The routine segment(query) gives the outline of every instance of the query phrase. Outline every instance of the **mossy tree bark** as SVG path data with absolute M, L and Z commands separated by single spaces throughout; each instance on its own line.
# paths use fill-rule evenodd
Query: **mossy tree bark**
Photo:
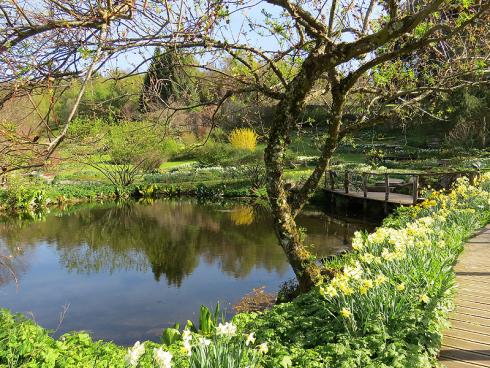
M 331 108 L 331 118 L 328 124 L 329 129 L 319 161 L 314 171 L 299 191 L 293 191 L 289 192 L 286 188 L 284 178 L 284 158 L 290 137 L 290 133 L 303 109 L 306 97 L 319 77 L 330 67 L 328 63 L 322 63 L 324 47 L 320 47 L 306 59 L 302 69 L 289 86 L 284 98 L 276 107 L 276 112 L 269 135 L 268 143 L 265 152 L 265 161 L 267 180 L 267 191 L 274 221 L 275 230 L 280 244 L 286 255 L 299 283 L 300 291 L 306 291 L 322 280 L 321 270 L 314 257 L 304 246 L 302 234 L 296 223 L 295 219 L 307 200 L 309 195 L 317 186 L 326 168 L 328 162 L 339 142 L 343 106 L 347 90 L 342 87 L 335 70 L 330 70 L 329 78 L 333 93 L 333 102 Z

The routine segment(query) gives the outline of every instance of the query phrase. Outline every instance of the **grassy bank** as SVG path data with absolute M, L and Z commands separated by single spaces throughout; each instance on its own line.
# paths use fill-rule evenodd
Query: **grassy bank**
M 50 207 L 71 204 L 120 199 L 163 198 L 185 196 L 191 196 L 202 198 L 225 197 L 229 198 L 238 197 L 265 197 L 265 188 L 251 189 L 249 180 L 237 180 L 214 180 L 187 182 L 183 182 L 176 184 L 157 183 L 153 184 L 143 183 L 120 188 L 109 184 L 98 183 L 94 184 L 88 183 L 64 184 L 31 183 L 20 185 L 14 185 L 7 189 L 0 189 L 0 213 L 38 211 L 42 211 Z
M 188 326 L 186 330 L 168 329 L 163 335 L 161 344 L 150 342 L 127 349 L 108 342 L 93 342 L 87 333 L 73 333 L 54 339 L 43 329 L 33 322 L 5 311 L 0 314 L 0 367 L 128 367 L 222 367 L 227 366 L 244 367 L 432 367 L 437 364 L 435 358 L 440 345 L 442 329 L 447 325 L 447 314 L 452 305 L 454 286 L 454 272 L 452 268 L 463 248 L 464 241 L 477 229 L 490 220 L 490 177 L 486 176 L 478 186 L 472 186 L 466 181 L 461 181 L 450 194 L 433 193 L 421 206 L 401 209 L 372 234 L 357 233 L 353 241 L 354 251 L 329 261 L 325 266 L 334 271 L 335 276 L 292 302 L 280 304 L 265 312 L 236 315 L 232 324 L 221 324 L 208 313 L 201 313 L 200 326 Z

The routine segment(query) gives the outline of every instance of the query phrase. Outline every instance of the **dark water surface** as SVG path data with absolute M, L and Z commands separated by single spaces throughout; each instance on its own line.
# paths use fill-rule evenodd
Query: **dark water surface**
M 0 272 L 0 307 L 30 315 L 45 328 L 57 329 L 61 313 L 67 309 L 57 334 L 72 330 L 88 330 L 97 339 L 104 339 L 126 344 L 145 339 L 158 339 L 162 330 L 178 321 L 194 320 L 201 304 L 213 307 L 218 301 L 231 312 L 231 306 L 256 287 L 265 286 L 267 291 L 277 291 L 281 283 L 291 278 L 293 274 L 276 240 L 269 214 L 259 207 L 240 204 L 200 204 L 190 200 L 162 201 L 149 205 L 134 203 L 86 205 L 62 214 L 51 213 L 41 222 L 26 222 L 12 219 L 0 224 L 0 254 L 13 256 L 11 264 L 17 276 L 18 284 L 4 267 Z M 319 256 L 335 253 L 348 247 L 353 232 L 367 226 L 334 219 L 310 207 L 299 218 L 297 222 L 308 231 L 308 241 Z

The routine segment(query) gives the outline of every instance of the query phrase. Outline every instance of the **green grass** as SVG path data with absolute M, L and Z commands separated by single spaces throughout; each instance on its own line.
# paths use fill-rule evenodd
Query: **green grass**
M 185 160 L 183 161 L 169 161 L 165 162 L 160 165 L 160 170 L 167 170 L 180 167 L 182 166 L 195 164 L 198 161 L 192 160 Z
M 366 162 L 366 159 L 364 154 L 363 153 L 359 153 L 341 152 L 342 153 L 337 153 L 333 156 L 333 160 L 340 160 L 344 162 L 353 163 L 357 163 L 362 164 Z

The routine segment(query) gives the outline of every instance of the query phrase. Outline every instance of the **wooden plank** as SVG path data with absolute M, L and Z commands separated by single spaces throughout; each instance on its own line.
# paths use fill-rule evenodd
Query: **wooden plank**
M 468 276 L 460 275 L 462 276 L 458 277 L 457 284 L 463 287 L 466 286 L 470 286 L 472 285 L 484 287 L 484 289 L 489 290 L 490 290 L 488 283 L 488 280 L 486 280 L 486 277 L 472 276 Z M 466 269 L 467 270 L 466 273 L 472 273 Z M 466 272 L 464 271 L 460 271 L 461 273 Z M 484 266 L 480 266 L 478 267 L 482 267 Z
M 333 191 L 334 194 L 350 197 L 366 199 L 370 200 L 381 201 L 385 202 L 385 193 L 381 192 L 367 192 L 367 196 L 368 197 L 364 198 L 364 191 L 357 192 L 349 191 L 349 193 L 345 193 L 345 189 L 343 190 L 337 190 Z M 401 194 L 395 193 L 390 193 L 389 202 L 390 203 L 408 205 L 412 205 L 412 197 L 408 195 Z M 326 191 L 332 192 L 330 189 Z
M 457 360 L 478 365 L 476 366 L 490 367 L 490 356 L 477 352 L 458 349 L 456 348 L 446 347 L 441 350 L 440 357 L 440 361 L 444 364 L 446 361 Z
M 330 181 L 331 191 L 335 191 L 335 181 L 334 174 L 330 169 L 329 171 L 329 175 Z
M 389 177 L 387 173 L 386 172 L 384 176 L 385 188 L 385 201 L 388 201 L 389 199 L 390 192 L 389 181 Z
M 454 312 L 450 314 L 450 318 L 455 320 L 468 322 L 471 323 L 490 327 L 490 322 L 487 318 L 482 318 L 465 314 L 460 314 Z
M 440 362 L 451 368 L 490 367 L 490 226 L 486 226 L 485 230 L 479 232 L 470 240 L 466 243 L 464 251 L 455 268 L 457 285 L 456 310 L 450 314 L 450 320 L 452 327 L 443 336 L 443 347 L 440 354 Z
M 490 361 L 490 346 L 486 344 L 478 342 L 461 339 L 457 337 L 445 335 L 443 339 L 442 346 L 448 347 L 455 348 L 468 351 L 473 351 L 488 356 L 488 360 Z
M 467 341 L 477 342 L 485 345 L 489 347 L 490 347 L 490 336 L 481 334 L 475 331 L 473 331 L 461 330 L 453 327 L 448 331 L 446 332 L 445 337 L 450 337 L 459 339 Z
M 462 314 L 479 317 L 480 318 L 490 319 L 490 311 L 487 311 L 479 309 L 471 308 L 458 304 L 456 311 L 456 313 Z
M 488 281 L 485 276 L 470 275 L 475 272 L 461 270 L 457 273 L 458 279 L 457 284 L 463 285 L 466 284 L 473 284 L 473 283 L 485 285 L 486 285 L 488 289 Z
M 412 199 L 414 206 L 417 202 L 418 200 L 418 196 L 419 188 L 418 190 L 419 180 L 419 176 L 417 175 L 413 175 L 415 176 L 412 176 L 413 183 L 412 192 Z
M 364 198 L 367 198 L 368 193 L 367 189 L 368 175 L 369 174 L 364 173 L 363 176 L 363 194 Z
M 451 319 L 450 320 L 452 328 L 455 328 L 459 330 L 475 332 L 481 335 L 486 335 L 490 336 L 490 326 L 484 326 L 466 321 L 462 321 Z
M 468 302 L 481 305 L 486 306 L 490 305 L 490 301 L 489 300 L 481 299 L 475 300 L 474 295 L 475 294 L 469 293 L 459 292 L 457 297 L 459 298 L 457 299 L 466 302 Z
M 447 368 L 478 368 L 485 367 L 481 365 L 477 365 L 473 363 L 456 360 L 450 359 L 443 361 L 443 365 Z
M 461 288 L 461 291 L 466 293 L 467 294 L 472 294 L 474 295 L 474 299 L 481 299 L 490 300 L 490 291 L 489 289 L 480 287 L 476 285 L 468 285 Z
M 458 306 L 461 306 L 478 310 L 489 311 L 490 311 L 490 304 L 485 304 L 459 298 L 458 299 Z

